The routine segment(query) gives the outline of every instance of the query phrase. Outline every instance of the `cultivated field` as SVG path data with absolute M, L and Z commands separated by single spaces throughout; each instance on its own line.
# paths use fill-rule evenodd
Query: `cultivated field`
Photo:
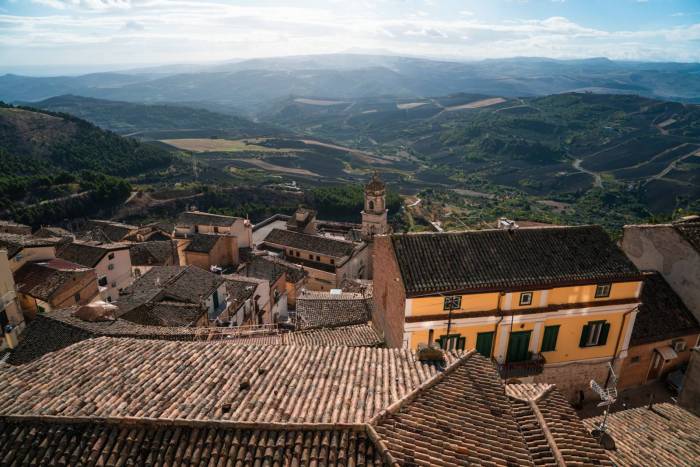
M 244 139 L 238 140 L 218 139 L 196 138 L 189 138 L 187 139 L 165 139 L 160 141 L 171 146 L 184 150 L 194 152 L 268 152 L 272 153 L 279 152 L 285 152 L 285 149 L 262 146 L 255 144 L 263 141 L 258 139 Z
M 469 103 L 445 108 L 446 111 L 454 111 L 468 109 L 476 109 L 490 106 L 506 102 L 506 99 L 498 97 L 494 98 L 484 99 Z
M 302 98 L 293 99 L 295 102 L 308 105 L 325 106 L 330 106 L 343 104 L 347 104 L 349 102 L 344 101 L 330 100 L 314 99 Z

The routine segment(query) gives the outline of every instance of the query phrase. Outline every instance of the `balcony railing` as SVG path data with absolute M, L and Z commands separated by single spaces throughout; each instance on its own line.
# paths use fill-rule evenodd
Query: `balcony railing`
M 537 354 L 533 354 L 531 359 L 517 362 L 508 362 L 501 364 L 497 364 L 500 375 L 503 379 L 518 378 L 523 378 L 543 373 L 545 359 L 541 354 Z

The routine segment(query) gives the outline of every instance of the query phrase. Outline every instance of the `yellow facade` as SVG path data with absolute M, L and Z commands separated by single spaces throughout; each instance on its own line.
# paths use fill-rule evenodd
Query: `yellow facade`
M 494 331 L 493 356 L 503 359 L 503 349 L 507 349 L 510 332 L 531 331 L 530 351 L 537 354 L 541 351 L 544 331 L 547 326 L 559 326 L 555 349 L 541 353 L 548 364 L 612 357 L 623 348 L 624 337 L 630 332 L 630 311 L 634 309 L 641 289 L 641 282 L 613 283 L 608 297 L 595 298 L 596 284 L 527 291 L 532 293 L 531 304 L 520 305 L 520 292 L 496 292 L 461 295 L 461 308 L 453 310 L 453 318 L 450 335 L 458 334 L 465 339 L 465 349 L 475 349 L 478 333 Z M 428 342 L 431 328 L 434 342 L 447 333 L 448 311 L 444 311 L 444 296 L 433 296 L 408 299 L 406 305 L 405 344 L 410 348 L 417 348 L 419 344 Z M 582 331 L 587 324 L 600 321 L 610 324 L 606 344 L 587 347 L 580 347 Z M 469 317 L 469 312 L 475 312 L 475 317 Z M 531 309 L 531 314 L 522 312 Z

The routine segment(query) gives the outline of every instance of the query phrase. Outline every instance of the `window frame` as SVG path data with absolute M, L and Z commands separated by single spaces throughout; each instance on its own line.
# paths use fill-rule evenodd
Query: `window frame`
M 519 301 L 519 306 L 528 306 L 532 305 L 534 296 L 534 292 L 530 291 L 525 291 L 527 292 L 520 292 Z M 524 301 L 525 296 L 530 298 L 526 301 Z
M 81 299 L 80 292 L 78 292 L 74 294 L 74 299 L 77 305 Z
M 441 349 L 448 351 L 465 350 L 466 346 L 466 336 L 463 336 L 459 333 L 454 333 L 448 335 L 446 334 L 439 337 L 437 341 Z M 447 348 L 449 342 L 455 342 L 455 346 L 451 348 Z
M 103 276 L 99 278 L 98 279 L 98 286 L 102 287 L 106 287 L 108 285 L 108 281 L 107 276 Z
M 560 325 L 551 325 L 549 326 L 545 326 L 543 332 L 542 337 L 542 341 L 540 349 L 540 352 L 549 352 L 556 351 L 556 348 L 558 340 L 558 336 Z M 547 338 L 549 329 L 549 332 L 554 334 L 553 338 L 550 337 L 550 340 L 553 340 L 553 345 L 545 347 L 545 344 L 549 344 Z
M 449 296 L 443 296 L 443 311 L 450 311 L 461 310 L 462 295 L 451 295 Z M 453 306 L 454 303 L 457 306 Z
M 596 290 L 595 288 L 594 298 L 598 299 L 599 298 L 609 298 L 611 294 L 612 284 L 610 283 L 605 283 L 603 284 L 596 284 Z M 599 293 L 600 290 L 604 290 L 605 291 L 604 295 L 603 293 Z
M 113 260 L 115 257 L 115 252 L 114 254 L 113 252 L 108 254 L 108 260 Z
M 607 344 L 611 325 L 612 324 L 605 320 L 596 320 L 594 321 L 590 321 L 583 327 L 579 346 L 585 348 L 590 347 L 603 346 Z

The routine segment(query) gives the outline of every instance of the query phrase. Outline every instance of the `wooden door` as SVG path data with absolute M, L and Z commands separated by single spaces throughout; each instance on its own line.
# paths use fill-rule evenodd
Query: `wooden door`
M 529 346 L 531 331 L 521 331 L 519 332 L 514 332 L 510 333 L 507 355 L 507 362 L 518 362 L 527 360 L 529 357 Z

